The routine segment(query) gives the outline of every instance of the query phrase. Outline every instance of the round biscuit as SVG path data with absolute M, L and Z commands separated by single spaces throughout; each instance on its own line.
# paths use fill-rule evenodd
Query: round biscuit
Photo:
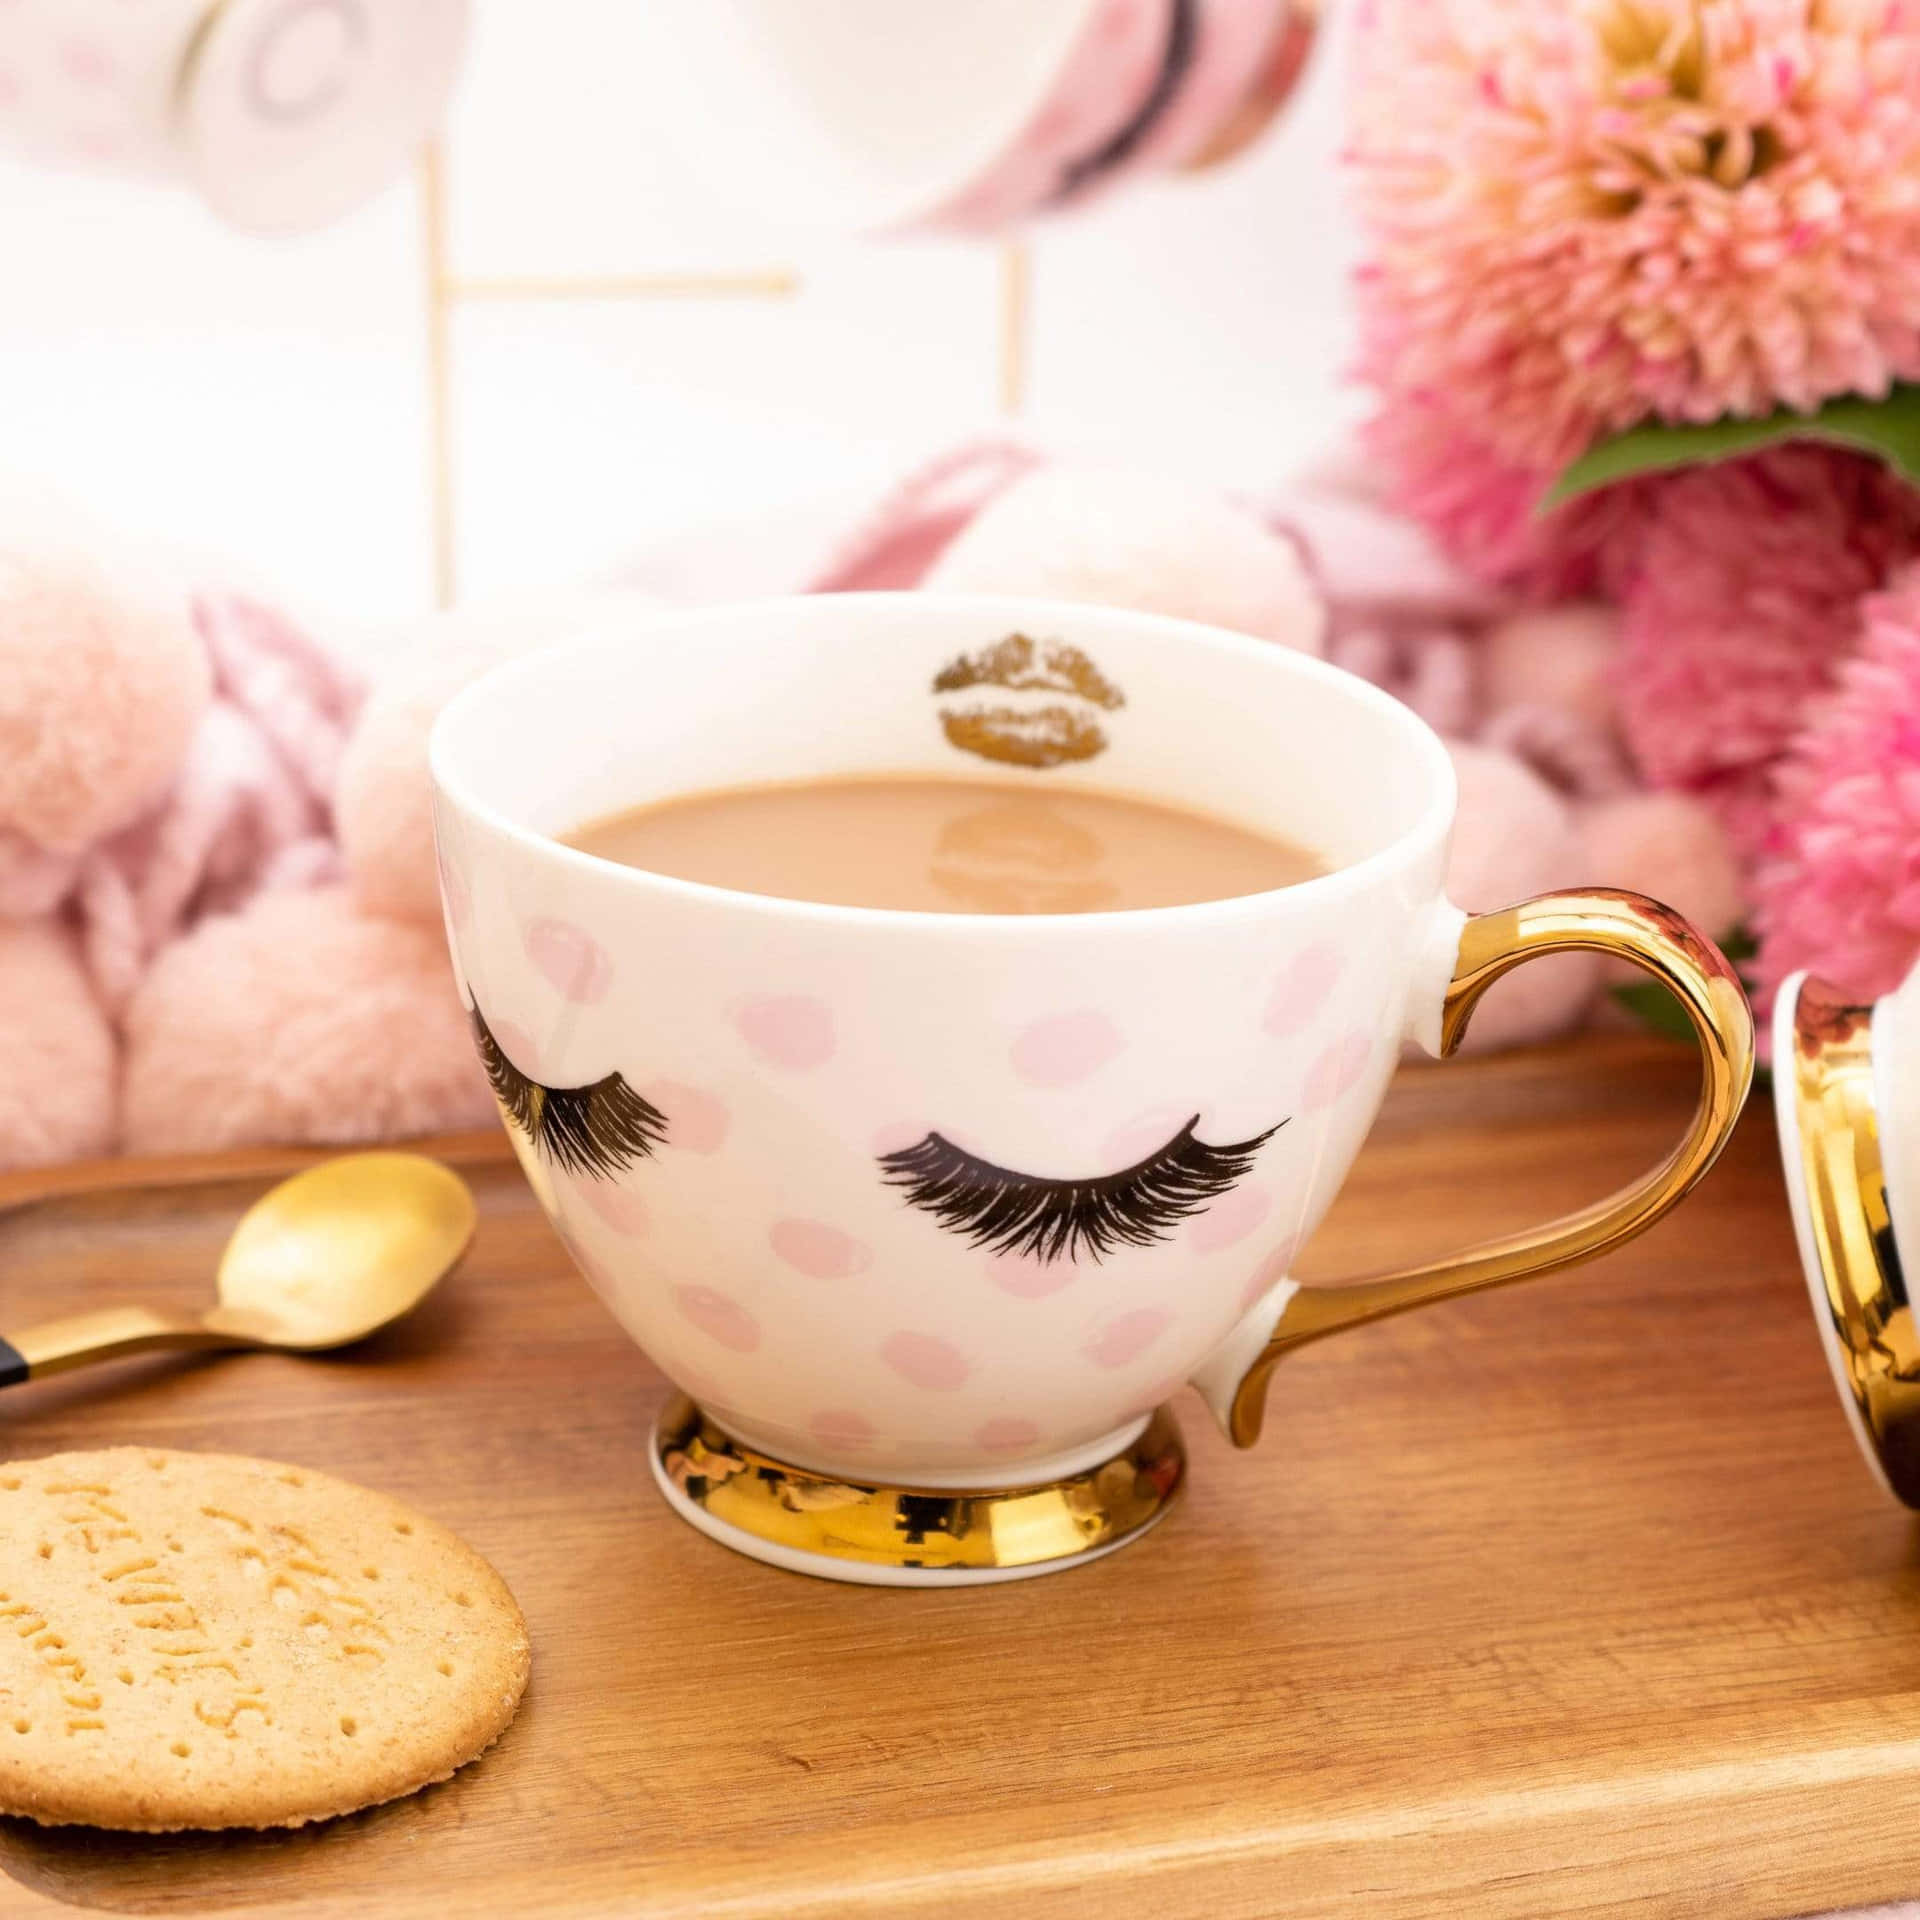
M 445 1778 L 486 1749 L 510 1723 L 528 1679 L 530 1652 L 523 1617 L 499 1575 L 457 1536 L 389 1497 L 299 1466 L 160 1448 L 116 1448 L 0 1464 L 0 1814 L 137 1831 L 294 1826 L 378 1804 Z

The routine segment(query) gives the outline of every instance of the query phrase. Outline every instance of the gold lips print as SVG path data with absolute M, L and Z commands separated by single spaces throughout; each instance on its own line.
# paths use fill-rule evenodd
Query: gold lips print
M 955 747 L 987 759 L 1037 769 L 1092 759 L 1110 744 L 1096 712 L 1122 708 L 1125 698 L 1080 649 L 1060 642 L 1038 643 L 1018 632 L 975 653 L 959 655 L 936 674 L 931 687 L 936 696 L 992 686 L 1019 693 L 1052 692 L 1069 697 L 1039 705 L 973 702 L 944 704 L 938 711 L 947 740 Z

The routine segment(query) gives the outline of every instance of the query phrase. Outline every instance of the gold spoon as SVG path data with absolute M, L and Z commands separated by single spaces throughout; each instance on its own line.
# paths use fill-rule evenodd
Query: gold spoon
M 275 1186 L 248 1209 L 228 1242 L 217 1273 L 218 1304 L 200 1315 L 168 1315 L 138 1306 L 110 1308 L 65 1318 L 0 1339 L 0 1387 L 104 1360 L 153 1350 L 265 1348 L 306 1353 L 359 1341 L 406 1313 L 457 1263 L 472 1238 L 477 1210 L 465 1181 L 435 1160 L 411 1153 L 367 1151 L 322 1162 Z

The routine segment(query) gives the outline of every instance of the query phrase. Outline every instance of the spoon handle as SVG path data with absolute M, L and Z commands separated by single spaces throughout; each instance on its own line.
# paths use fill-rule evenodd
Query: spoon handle
M 217 1331 L 196 1320 L 168 1318 L 141 1307 L 127 1306 L 100 1310 L 44 1323 L 10 1336 L 0 1336 L 0 1388 L 113 1358 L 160 1349 L 215 1349 L 253 1345 L 245 1336 Z

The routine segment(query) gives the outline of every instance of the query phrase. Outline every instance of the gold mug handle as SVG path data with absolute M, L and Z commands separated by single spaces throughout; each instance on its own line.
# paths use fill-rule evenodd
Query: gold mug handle
M 1686 1195 L 1724 1149 L 1744 1103 L 1754 1070 L 1754 1024 L 1746 995 L 1732 968 L 1718 949 L 1679 914 L 1643 896 L 1608 888 L 1551 893 L 1506 909 L 1467 918 L 1442 1008 L 1440 1053 L 1455 1052 L 1481 995 L 1501 976 L 1526 961 L 1559 951 L 1588 950 L 1631 961 L 1668 986 L 1686 1012 L 1702 1051 L 1700 1100 L 1685 1136 L 1659 1165 L 1635 1183 L 1570 1215 L 1410 1269 L 1330 1287 L 1302 1286 L 1289 1297 L 1267 1341 L 1233 1391 L 1228 1425 L 1235 1445 L 1249 1447 L 1260 1437 L 1269 1375 L 1285 1353 L 1327 1334 L 1456 1296 L 1545 1273 L 1599 1255 L 1652 1225 Z

